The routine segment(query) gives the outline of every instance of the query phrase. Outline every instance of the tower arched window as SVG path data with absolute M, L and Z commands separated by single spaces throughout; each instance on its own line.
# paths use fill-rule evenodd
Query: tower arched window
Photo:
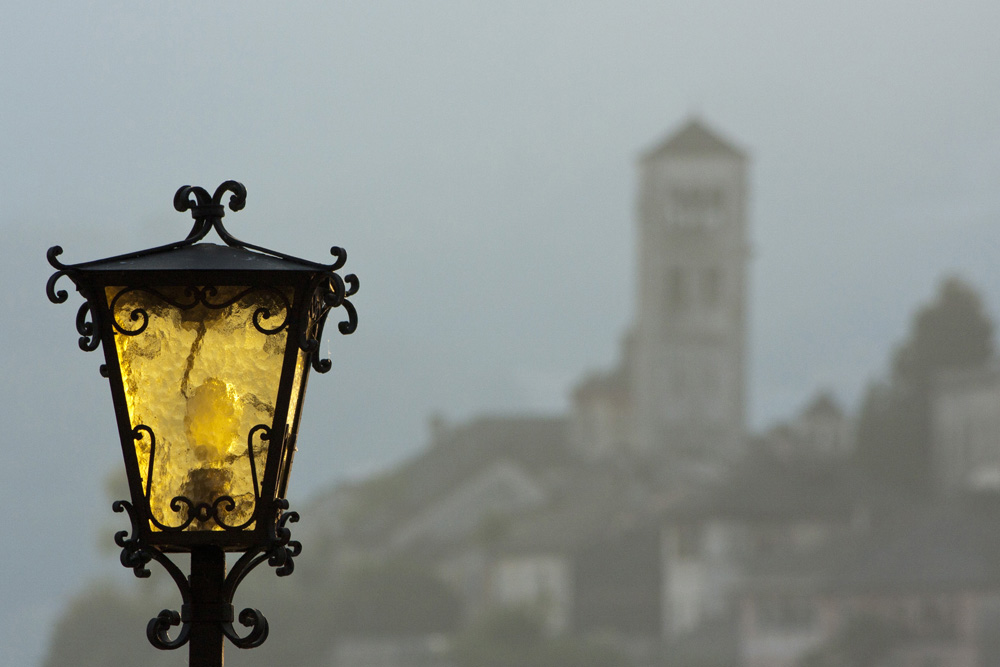
M 700 228 L 712 228 L 722 226 L 725 197 L 723 191 L 720 187 L 702 185 L 700 186 L 683 186 L 673 188 L 671 192 L 671 201 L 676 223 L 679 227 Z

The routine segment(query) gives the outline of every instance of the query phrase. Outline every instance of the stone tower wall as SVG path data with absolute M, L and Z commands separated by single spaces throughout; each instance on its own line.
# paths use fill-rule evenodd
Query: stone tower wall
M 688 126 L 674 136 L 691 140 L 673 148 L 670 141 L 640 161 L 640 181 L 637 201 L 638 245 L 637 311 L 634 350 L 629 360 L 635 449 L 710 463 L 734 459 L 743 453 L 745 414 L 745 356 L 748 247 L 746 157 L 699 126 Z

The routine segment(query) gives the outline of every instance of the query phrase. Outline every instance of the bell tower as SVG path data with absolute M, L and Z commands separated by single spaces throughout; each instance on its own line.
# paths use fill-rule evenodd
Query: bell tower
M 640 158 L 637 206 L 638 281 L 633 346 L 628 361 L 633 405 L 632 444 L 641 453 L 664 456 L 671 462 L 716 466 L 737 459 L 744 451 L 745 411 L 745 353 L 748 250 L 747 209 L 747 155 L 694 118 Z

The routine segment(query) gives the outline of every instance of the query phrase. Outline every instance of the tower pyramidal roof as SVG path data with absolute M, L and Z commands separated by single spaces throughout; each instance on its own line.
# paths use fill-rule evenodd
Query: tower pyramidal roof
M 643 154 L 642 158 L 647 159 L 666 156 L 687 155 L 720 155 L 746 159 L 746 155 L 742 150 L 710 128 L 699 117 L 692 117 L 679 128 L 650 150 Z

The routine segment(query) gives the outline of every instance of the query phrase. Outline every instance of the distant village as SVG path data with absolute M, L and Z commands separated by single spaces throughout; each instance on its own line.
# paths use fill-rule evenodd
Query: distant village
M 290 580 L 249 593 L 277 626 L 283 616 L 299 631 L 285 629 L 270 640 L 290 667 L 839 667 L 985 667 L 1000 664 L 1000 371 L 994 356 L 992 326 L 971 286 L 949 278 L 915 315 L 910 335 L 890 356 L 890 375 L 871 386 L 860 410 L 847 409 L 822 387 L 802 400 L 800 412 L 762 433 L 749 433 L 746 417 L 748 270 L 747 153 L 698 119 L 691 119 L 638 159 L 636 312 L 614 367 L 585 374 L 575 386 L 568 415 L 488 415 L 458 424 L 431 417 L 429 443 L 418 455 L 370 479 L 337 486 L 302 510 L 308 521 L 295 531 L 308 553 Z M 147 646 L 100 653 L 98 663 L 57 633 L 45 666 L 174 662 Z M 132 613 L 136 600 L 90 591 L 79 608 Z M 64 636 L 80 636 L 89 620 L 71 609 L 60 625 Z M 234 656 L 234 664 L 273 664 L 263 649 Z M 145 599 L 138 619 L 156 615 Z

